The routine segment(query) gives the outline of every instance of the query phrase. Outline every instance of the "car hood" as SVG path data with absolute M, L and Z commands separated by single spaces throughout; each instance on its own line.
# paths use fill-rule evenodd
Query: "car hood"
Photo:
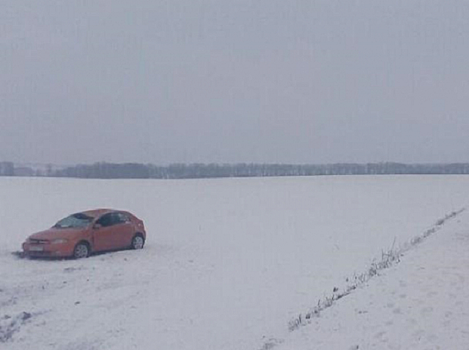
M 74 228 L 54 228 L 53 228 L 32 234 L 29 239 L 52 240 L 61 238 L 68 239 L 72 239 L 82 234 L 88 230 L 81 228 L 80 229 Z

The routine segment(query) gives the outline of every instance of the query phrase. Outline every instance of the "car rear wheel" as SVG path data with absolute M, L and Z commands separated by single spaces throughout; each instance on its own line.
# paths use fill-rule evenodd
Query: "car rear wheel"
M 74 249 L 73 256 L 75 259 L 79 259 L 88 257 L 90 252 L 89 246 L 85 243 L 78 243 L 75 247 Z
M 142 249 L 143 249 L 144 245 L 145 242 L 143 237 L 139 234 L 138 234 L 134 236 L 131 243 L 131 248 L 135 250 Z

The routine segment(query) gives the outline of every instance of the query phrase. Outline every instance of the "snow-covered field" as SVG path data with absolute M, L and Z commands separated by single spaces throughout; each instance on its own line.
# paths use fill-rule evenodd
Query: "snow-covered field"
M 469 204 L 469 176 L 412 176 L 348 177 L 228 179 L 171 181 L 133 180 L 93 180 L 18 178 L 0 178 L 0 348 L 9 350 L 40 349 L 89 350 L 96 349 L 258 350 L 278 343 L 278 349 L 315 349 L 315 337 L 307 332 L 316 332 L 322 319 L 334 325 L 332 314 L 345 305 L 354 310 L 353 301 L 368 290 L 365 285 L 326 311 L 311 324 L 290 333 L 287 327 L 290 321 L 316 304 L 318 300 L 330 294 L 333 288 L 346 286 L 346 278 L 366 270 L 374 258 L 379 258 L 383 249 L 402 244 L 432 227 L 436 220 Z M 55 221 L 73 212 L 98 207 L 108 207 L 129 210 L 145 221 L 148 234 L 147 245 L 143 251 L 123 251 L 94 256 L 84 260 L 45 261 L 21 259 L 11 253 L 19 250 L 22 240 L 31 233 L 50 227 Z M 331 327 L 325 336 L 332 337 L 330 349 L 342 349 L 345 344 L 338 342 L 341 331 L 333 332 Z M 375 279 L 370 284 L 394 274 L 399 277 L 402 262 Z M 440 238 L 448 230 L 446 226 L 426 241 Z M 404 261 L 423 248 L 417 247 L 403 256 Z M 358 321 L 349 315 L 340 324 L 347 324 Z M 459 226 L 469 222 L 459 218 Z
M 449 221 L 430 237 L 404 254 L 399 264 L 381 271 L 379 275 L 345 298 L 340 300 L 318 317 L 312 318 L 310 323 L 289 334 L 275 350 L 328 350 L 333 349 L 356 350 L 396 350 L 465 350 L 469 349 L 469 254 L 469 214 L 467 210 Z

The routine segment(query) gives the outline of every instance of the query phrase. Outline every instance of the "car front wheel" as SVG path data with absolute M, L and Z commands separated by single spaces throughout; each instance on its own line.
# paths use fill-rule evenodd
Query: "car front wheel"
M 88 257 L 90 252 L 89 246 L 87 244 L 83 243 L 80 243 L 76 245 L 74 249 L 73 256 L 75 259 L 79 259 Z

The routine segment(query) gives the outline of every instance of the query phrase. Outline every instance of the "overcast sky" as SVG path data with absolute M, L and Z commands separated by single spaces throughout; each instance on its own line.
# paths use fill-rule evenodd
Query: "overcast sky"
M 0 160 L 65 164 L 100 161 L 168 163 L 173 162 L 226 162 L 313 163 L 396 161 L 404 162 L 469 162 L 469 0 L 422 1 L 404 0 L 336 1 L 286 0 L 67 0 L 0 0 Z

